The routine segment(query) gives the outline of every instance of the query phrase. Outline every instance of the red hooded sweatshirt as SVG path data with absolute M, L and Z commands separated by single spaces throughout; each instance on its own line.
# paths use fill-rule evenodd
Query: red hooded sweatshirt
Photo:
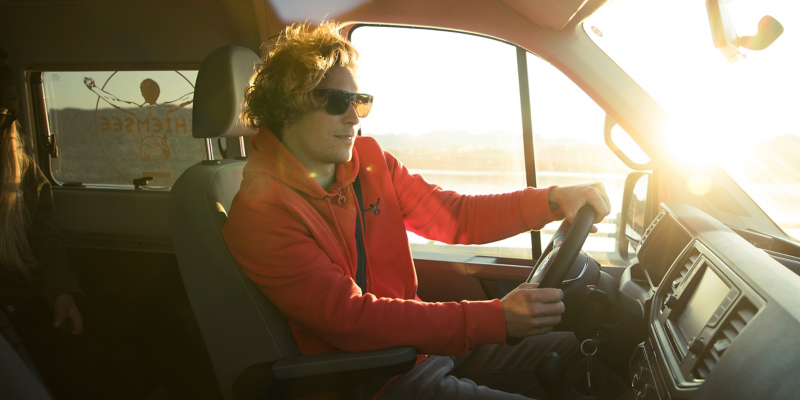
M 427 303 L 416 297 L 417 279 L 406 230 L 430 239 L 452 244 L 476 244 L 494 242 L 526 231 L 538 229 L 558 218 L 550 211 L 547 200 L 548 189 L 529 188 L 508 194 L 472 196 L 443 190 L 414 174 L 370 137 L 357 137 L 351 162 L 336 165 L 334 184 L 326 191 L 313 179 L 301 162 L 265 127 L 250 142 L 250 150 L 240 190 L 234 198 L 223 234 L 231 252 L 247 274 L 287 319 L 302 353 L 306 355 L 334 351 L 362 352 L 402 346 L 414 346 L 421 354 L 462 355 L 482 344 L 503 343 L 507 334 L 500 300 Z M 357 258 L 355 232 L 357 213 L 362 215 L 366 259 L 367 293 L 362 293 L 355 281 Z M 364 207 L 378 203 L 379 215 L 371 211 L 360 212 L 352 184 L 357 174 L 360 178 Z

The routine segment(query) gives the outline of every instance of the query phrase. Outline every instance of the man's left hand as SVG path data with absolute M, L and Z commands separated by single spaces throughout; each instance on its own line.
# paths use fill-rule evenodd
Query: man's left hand
M 610 212 L 610 203 L 602 183 L 597 182 L 593 183 L 556 187 L 550 190 L 548 197 L 548 201 L 551 212 L 560 209 L 563 213 L 567 222 L 572 223 L 579 209 L 586 204 L 592 205 L 596 212 L 596 217 L 593 223 L 600 223 Z M 592 232 L 596 232 L 597 228 L 592 226 Z
M 60 328 L 62 332 L 78 335 L 83 332 L 82 316 L 75 303 L 72 294 L 66 293 L 57 297 L 54 304 L 54 327 Z

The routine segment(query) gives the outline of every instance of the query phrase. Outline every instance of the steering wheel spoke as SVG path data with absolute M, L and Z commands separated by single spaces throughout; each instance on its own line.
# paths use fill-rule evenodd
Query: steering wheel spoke
M 559 246 L 544 257 L 528 279 L 528 283 L 539 283 L 539 287 L 546 288 L 561 288 L 562 283 L 579 254 L 589 234 L 597 212 L 588 204 L 580 209 L 571 225 L 564 221 L 554 237 L 552 246 L 548 248 L 556 247 L 559 231 L 566 227 L 567 231 Z

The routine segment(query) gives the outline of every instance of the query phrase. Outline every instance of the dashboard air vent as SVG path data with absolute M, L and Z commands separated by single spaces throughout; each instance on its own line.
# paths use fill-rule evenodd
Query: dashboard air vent
M 658 223 L 666 214 L 666 210 L 662 210 L 654 219 L 642 235 L 640 243 L 642 246 L 645 242 L 647 237 Z
M 695 247 L 691 247 L 687 255 L 686 255 L 678 261 L 679 271 L 678 269 L 677 275 L 673 275 L 674 278 L 668 287 L 666 287 L 664 298 L 665 300 L 672 296 L 677 288 L 689 272 L 692 267 L 700 256 L 699 250 Z M 667 305 L 662 305 L 662 311 L 664 311 Z
M 696 248 L 691 248 L 688 255 L 682 260 L 680 266 L 679 275 L 674 278 L 671 284 L 671 289 L 674 293 L 674 291 L 681 283 L 688 273 L 691 268 L 700 256 L 699 250 Z
M 743 297 L 734 308 L 725 321 L 706 350 L 702 357 L 695 366 L 693 373 L 694 379 L 706 379 L 726 350 L 731 346 L 747 324 L 752 320 L 758 310 L 746 297 Z

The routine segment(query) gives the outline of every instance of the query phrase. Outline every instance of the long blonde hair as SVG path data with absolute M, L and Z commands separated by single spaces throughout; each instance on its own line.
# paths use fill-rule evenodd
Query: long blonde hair
M 31 161 L 26 153 L 24 143 L 15 121 L 7 128 L 3 130 L 0 139 L 0 263 L 8 268 L 16 270 L 29 280 L 33 278 L 28 266 L 35 261 L 32 251 L 27 239 L 25 225 L 25 215 L 27 211 L 24 204 L 22 179 Z

